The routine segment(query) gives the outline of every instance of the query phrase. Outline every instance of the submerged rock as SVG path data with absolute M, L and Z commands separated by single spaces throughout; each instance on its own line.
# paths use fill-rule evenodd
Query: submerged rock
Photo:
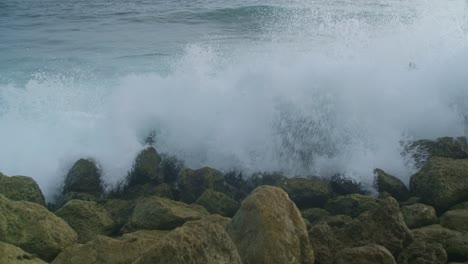
M 341 214 L 348 215 L 352 217 L 356 217 L 362 213 L 369 210 L 376 208 L 378 205 L 377 200 L 371 197 L 363 195 L 357 194 L 349 194 L 351 195 L 339 196 L 329 200 L 325 206 L 325 209 L 332 214 L 336 215 Z
M 412 229 L 434 224 L 437 222 L 437 216 L 435 210 L 432 206 L 417 203 L 410 205 L 401 207 L 401 210 L 404 217 L 405 222 L 408 227 Z
M 331 191 L 327 183 L 323 180 L 319 179 L 291 178 L 292 179 L 287 179 L 282 182 L 279 187 L 280 187 L 287 192 L 291 200 L 296 204 L 298 208 L 302 208 L 323 207 L 328 199 L 331 197 Z
M 116 239 L 99 235 L 92 240 L 85 244 L 77 244 L 68 248 L 54 259 L 53 264 L 131 264 L 145 252 L 149 250 L 161 240 L 168 233 L 161 231 L 139 231 L 137 232 L 127 234 L 120 239 Z
M 222 215 L 223 216 L 231 217 L 235 215 L 240 206 L 238 202 L 230 198 L 223 193 L 218 192 L 210 190 L 207 190 L 199 197 L 195 203 L 202 206 L 207 209 L 209 213 Z
M 34 203 L 23 201 L 11 201 L 0 194 L 0 239 L 5 242 L 17 246 L 30 253 L 34 254 L 47 261 L 51 260 L 65 248 L 77 242 L 77 235 L 73 229 L 63 220 L 52 213 L 42 206 Z
M 364 246 L 344 249 L 338 252 L 334 261 L 334 264 L 392 264 L 396 264 L 395 260 L 391 253 L 384 247 L 374 244 Z
M 386 173 L 380 169 L 375 169 L 374 172 L 376 174 L 375 181 L 375 185 L 378 191 L 382 193 L 386 192 L 399 201 L 403 201 L 407 200 L 410 196 L 410 192 L 401 180 L 396 177 Z
M 9 177 L 0 173 L 0 194 L 2 194 L 9 199 L 17 201 L 25 201 L 34 202 L 39 204 L 45 206 L 45 201 L 44 196 L 38 185 L 31 177 L 21 176 L 13 176 Z
M 454 159 L 437 157 L 433 157 L 424 165 L 420 171 L 411 177 L 410 185 L 412 193 L 415 195 L 423 198 L 425 202 L 435 206 L 436 210 L 443 211 L 458 203 L 468 199 L 468 159 Z
M 179 202 L 156 196 L 141 199 L 136 205 L 127 227 L 131 230 L 145 229 L 152 230 L 169 230 L 181 226 L 188 221 L 201 219 L 204 216 L 208 215 L 206 209 L 199 205 L 189 205 Z
M 279 188 L 270 186 L 261 186 L 256 189 L 242 202 L 241 207 L 228 226 L 228 232 L 232 239 L 236 245 L 240 255 L 244 264 L 251 264 L 299 263 L 303 264 L 308 263 L 314 263 L 314 254 L 310 245 L 305 224 L 299 211 L 296 206 L 289 198 L 286 192 Z
M 109 213 L 105 209 L 93 202 L 77 200 L 71 200 L 65 204 L 62 208 L 58 210 L 55 214 L 66 221 L 76 232 L 78 236 L 78 243 L 84 243 L 92 239 L 98 235 L 110 235 L 112 232 L 114 227 L 114 223 Z
M 222 173 L 217 170 L 207 167 L 205 167 L 197 170 L 193 170 L 188 168 L 181 170 L 179 174 L 178 185 L 180 192 L 180 197 L 181 201 L 188 203 L 193 203 L 207 190 L 224 191 L 224 178 Z
M 22 249 L 10 244 L 6 243 L 0 241 L 0 263 L 5 264 L 45 264 L 47 263 L 43 261 L 35 256 L 24 251 Z
M 155 263 L 166 264 L 242 264 L 241 259 L 234 244 L 225 230 L 225 224 L 226 220 L 223 217 L 214 215 L 197 221 L 191 221 L 186 223 L 182 226 L 170 232 L 150 250 L 145 252 L 134 264 L 151 264 Z

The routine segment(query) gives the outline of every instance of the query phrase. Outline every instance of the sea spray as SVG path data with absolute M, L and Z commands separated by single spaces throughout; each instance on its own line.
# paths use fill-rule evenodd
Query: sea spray
M 402 155 L 405 142 L 413 139 L 463 135 L 468 106 L 468 77 L 465 72 L 468 61 L 466 3 L 462 1 L 441 2 L 433 1 L 418 1 L 412 3 L 382 2 L 382 8 L 366 3 L 343 5 L 294 3 L 298 8 L 286 12 L 270 11 L 273 18 L 264 24 L 261 40 L 229 46 L 215 38 L 187 45 L 180 56 L 175 56 L 165 73 L 131 72 L 115 77 L 97 76 L 88 72 L 60 74 L 46 71 L 31 77 L 28 82 L 2 82 L 0 92 L 0 170 L 7 174 L 22 174 L 34 177 L 49 198 L 60 186 L 68 169 L 79 158 L 92 158 L 101 164 L 105 183 L 112 187 L 127 174 L 137 153 L 145 146 L 145 139 L 152 130 L 158 131 L 155 144 L 158 150 L 183 159 L 188 167 L 212 166 L 224 170 L 235 168 L 250 171 L 282 171 L 289 175 L 309 175 L 330 176 L 339 173 L 368 183 L 372 181 L 374 168 L 379 167 L 407 181 L 415 169 L 410 157 Z

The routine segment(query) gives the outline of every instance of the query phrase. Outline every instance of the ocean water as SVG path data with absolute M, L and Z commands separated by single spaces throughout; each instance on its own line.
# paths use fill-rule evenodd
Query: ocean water
M 105 182 L 110 188 L 126 175 L 136 155 L 145 145 L 144 139 L 153 130 L 157 132 L 156 147 L 161 152 L 176 155 L 192 167 L 211 166 L 224 170 L 236 168 L 248 171 L 282 171 L 290 175 L 313 175 L 326 176 L 341 173 L 366 183 L 372 182 L 374 168 L 379 167 L 407 181 L 415 169 L 411 158 L 401 154 L 406 141 L 414 139 L 465 135 L 468 110 L 468 10 L 466 0 L 319 0 L 301 1 L 149 0 L 130 1 L 116 0 L 0 0 L 0 171 L 9 175 L 28 175 L 37 180 L 49 199 L 59 189 L 69 168 L 80 157 L 92 158 L 100 164 Z

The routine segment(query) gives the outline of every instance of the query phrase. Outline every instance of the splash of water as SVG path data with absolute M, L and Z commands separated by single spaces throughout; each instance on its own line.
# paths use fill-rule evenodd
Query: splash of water
M 398 9 L 398 13 L 363 16 L 352 8 L 348 10 L 327 9 L 324 3 L 318 7 L 301 6 L 301 11 L 279 18 L 281 24 L 265 25 L 269 30 L 270 41 L 235 48 L 228 54 L 214 44 L 190 44 L 181 58 L 175 60 L 168 74 L 130 74 L 111 81 L 102 81 L 88 73 L 72 75 L 38 74 L 23 86 L 3 85 L 0 90 L 0 170 L 8 174 L 32 175 L 50 198 L 60 185 L 67 170 L 77 158 L 92 157 L 102 165 L 105 183 L 112 185 L 119 181 L 129 169 L 135 156 L 144 146 L 144 140 L 150 131 L 157 129 L 157 150 L 177 155 L 193 167 L 209 165 L 220 169 L 241 168 L 248 170 L 281 170 L 291 175 L 302 174 L 330 175 L 340 172 L 359 180 L 371 182 L 374 168 L 379 167 L 397 175 L 407 182 L 414 169 L 410 159 L 401 155 L 403 140 L 462 135 L 468 110 L 468 76 L 464 71 L 468 67 L 466 2 L 462 1 L 439 3 L 435 1 L 416 1 L 401 12 L 402 3 L 387 2 L 388 7 Z

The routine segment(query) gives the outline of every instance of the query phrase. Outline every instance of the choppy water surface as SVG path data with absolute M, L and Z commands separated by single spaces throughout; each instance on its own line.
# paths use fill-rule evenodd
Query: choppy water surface
M 70 166 L 78 157 L 92 157 L 102 165 L 105 181 L 111 185 L 124 176 L 136 154 L 144 147 L 144 139 L 150 130 L 158 130 L 157 147 L 159 151 L 177 155 L 193 167 L 208 165 L 222 169 L 239 168 L 247 170 L 280 170 L 292 175 L 315 174 L 325 176 L 339 172 L 369 183 L 374 167 L 380 167 L 407 180 L 414 170 L 411 160 L 401 155 L 401 142 L 409 139 L 463 135 L 468 107 L 467 2 L 430 0 L 402 1 L 385 0 L 373 1 L 224 1 L 220 0 L 178 1 L 123 1 L 1 0 L 0 5 L 0 170 L 7 174 L 21 174 L 33 176 L 49 196 L 57 189 Z

